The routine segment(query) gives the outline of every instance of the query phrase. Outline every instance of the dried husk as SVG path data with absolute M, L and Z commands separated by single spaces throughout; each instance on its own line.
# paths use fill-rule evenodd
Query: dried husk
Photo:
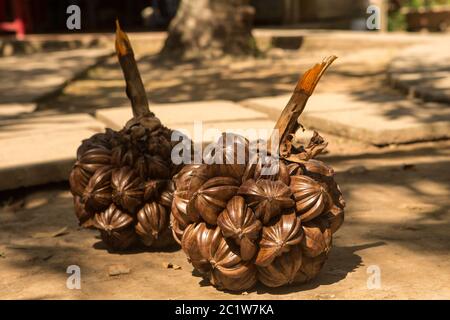
M 333 234 L 340 228 L 344 221 L 344 209 L 338 206 L 334 205 L 333 206 L 328 212 L 327 212 L 325 216 L 328 220 L 330 225 L 330 229 Z
M 257 181 L 251 179 L 244 182 L 239 189 L 239 195 L 243 196 L 249 204 L 249 205 L 254 211 L 258 219 L 261 219 L 264 224 L 266 224 L 274 217 L 282 213 L 283 210 L 292 208 L 294 206 L 294 202 L 291 198 L 292 193 L 289 187 L 279 180 L 274 181 L 265 179 L 261 179 Z
M 327 220 L 319 218 L 317 221 L 312 221 L 304 223 L 303 226 L 304 237 L 301 244 L 302 250 L 305 256 L 313 258 L 318 256 L 323 253 L 328 253 L 331 248 L 332 237 L 332 233 Z
M 240 180 L 241 179 L 249 159 L 250 142 L 242 136 L 231 133 L 222 133 L 216 144 L 212 145 L 211 152 L 206 152 L 204 158 L 204 162 L 214 167 L 217 164 L 226 164 L 226 166 L 218 166 L 217 170 L 223 170 L 222 173 L 225 176 L 230 176 Z
M 276 221 L 275 221 L 268 225 L 263 227 L 261 240 L 259 243 L 260 249 L 256 258 L 255 264 L 259 266 L 267 266 L 278 256 L 286 252 L 290 252 L 291 246 L 299 245 L 304 236 L 299 216 L 298 218 L 295 213 L 281 215 Z
M 79 196 L 74 196 L 74 203 L 75 213 L 79 221 L 79 225 L 88 228 L 93 226 L 93 220 L 94 214 L 87 212 L 82 202 L 81 201 L 81 197 Z
M 113 248 L 124 249 L 133 244 L 136 240 L 136 236 L 134 232 L 133 219 L 134 218 L 121 210 L 112 203 L 106 210 L 96 214 L 94 220 L 94 226 L 101 231 L 101 234 L 103 241 Z
M 111 161 L 111 151 L 105 147 L 97 146 L 91 149 L 87 149 L 84 153 L 81 153 L 78 163 L 79 167 L 86 172 L 93 174 L 99 169 L 106 165 L 110 165 Z
M 145 201 L 157 200 L 158 198 L 166 203 L 163 203 L 165 206 L 170 207 L 173 199 L 173 189 L 169 191 L 164 188 L 171 189 L 168 185 L 168 180 L 149 180 L 143 184 L 143 197 Z M 164 193 L 164 199 L 162 198 Z
M 165 184 L 165 190 L 164 188 L 162 192 L 159 192 L 159 203 L 160 203 L 167 208 L 171 208 L 173 200 L 174 192 L 174 185 L 172 181 L 166 181 Z M 161 190 L 159 185 L 157 188 L 158 191 Z M 156 192 L 155 194 L 155 198 L 157 198 Z
M 240 255 L 243 261 L 248 261 L 254 257 L 258 248 L 256 241 L 259 237 L 260 231 L 262 227 L 262 223 L 258 220 L 251 209 L 246 204 L 244 198 L 235 195 L 228 203 L 226 209 L 218 216 L 217 223 L 221 230 L 224 237 L 227 238 L 232 238 L 240 248 Z
M 239 182 L 235 179 L 231 177 L 215 177 L 206 181 L 193 196 L 188 205 L 188 215 L 190 216 L 194 215 L 194 211 L 199 214 L 203 220 L 210 224 L 215 225 L 219 214 L 226 206 L 228 201 L 237 193 Z
M 84 170 L 76 163 L 73 168 L 69 176 L 69 182 L 71 186 L 71 192 L 75 198 L 75 196 L 81 197 L 82 196 L 87 185 L 92 175 Z
M 111 182 L 112 188 L 112 197 L 115 203 L 116 203 L 129 212 L 134 213 L 137 207 L 141 205 L 142 203 L 144 193 L 143 186 L 143 181 L 139 176 L 136 171 L 127 166 L 113 171 L 112 176 Z
M 301 175 L 291 177 L 290 189 L 292 190 L 295 203 L 296 212 L 301 216 L 303 222 L 310 221 L 325 211 L 327 211 L 330 206 L 331 202 L 330 196 L 323 186 L 307 176 Z
M 302 265 L 297 273 L 293 282 L 296 283 L 302 283 L 307 282 L 315 278 L 319 274 L 323 267 L 326 261 L 328 256 L 326 253 L 322 253 L 322 254 L 314 258 L 306 257 L 308 256 L 303 256 L 302 261 Z
M 294 282 L 302 264 L 302 252 L 299 246 L 293 246 L 289 252 L 281 255 L 275 259 L 272 263 L 265 267 L 258 266 L 258 280 L 268 287 L 277 287 L 293 283 Z
M 289 185 L 290 179 L 290 174 L 287 165 L 282 161 L 278 158 L 268 154 L 262 157 L 259 153 L 255 153 L 250 159 L 248 163 L 244 172 L 242 181 L 244 182 L 247 180 L 251 179 L 256 181 L 260 179 L 278 180 L 282 182 L 286 185 Z
M 77 150 L 77 158 L 78 162 L 81 159 L 82 155 L 86 153 L 88 150 L 96 148 L 104 148 L 107 150 L 111 150 L 111 139 L 115 137 L 116 136 L 116 132 L 108 128 L 107 128 L 105 132 L 103 133 L 99 133 L 95 134 L 88 139 L 84 139 L 81 144 Z
M 207 258 L 202 254 L 201 247 L 202 243 L 210 241 L 209 239 L 212 239 L 215 230 L 207 227 L 205 223 L 200 223 L 198 224 L 190 224 L 184 231 L 181 241 L 181 245 L 183 250 L 187 256 L 189 261 L 199 272 L 203 274 L 207 274 L 211 270 L 211 266 Z
M 202 257 L 207 260 L 211 267 L 209 274 L 209 278 L 212 284 L 216 286 L 220 289 L 237 290 L 245 290 L 250 288 L 257 282 L 256 273 L 256 269 L 253 264 L 243 261 L 234 246 L 222 236 L 220 228 L 216 227 L 213 229 L 203 228 L 203 232 L 197 233 L 197 243 Z
M 136 232 L 140 237 L 142 242 L 147 246 L 152 246 L 153 243 L 158 240 L 160 235 L 166 230 L 169 222 L 169 218 L 166 211 L 166 208 L 162 205 L 156 202 L 152 202 L 150 203 L 146 203 L 142 209 L 137 213 L 137 217 Z
M 92 176 L 83 192 L 82 201 L 85 205 L 85 210 L 92 212 L 97 212 L 102 210 L 106 208 L 110 205 L 112 196 L 111 179 L 112 171 L 112 167 L 108 166 L 105 166 L 98 169 Z

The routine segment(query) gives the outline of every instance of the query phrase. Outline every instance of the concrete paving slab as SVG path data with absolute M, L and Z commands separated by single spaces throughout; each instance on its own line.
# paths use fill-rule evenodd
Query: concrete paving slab
M 13 117 L 27 113 L 31 113 L 32 112 L 36 109 L 37 105 L 34 103 L 8 103 L 6 104 L 0 104 L 0 119 L 8 117 Z
M 58 91 L 70 81 L 86 71 L 86 70 L 114 52 L 112 48 L 82 49 L 61 51 L 46 53 L 40 53 L 28 55 L 7 57 L 0 59 L 0 93 L 0 103 L 23 103 L 34 102 Z
M 204 123 L 212 123 L 232 121 L 243 121 L 264 120 L 268 119 L 267 114 L 243 107 L 230 101 L 220 100 L 206 101 L 167 104 L 154 104 L 149 107 L 161 120 L 167 126 L 172 127 L 179 124 L 192 124 L 196 121 L 201 121 Z M 103 109 L 96 111 L 96 118 L 104 123 L 109 127 L 116 129 L 121 129 L 128 119 L 132 118 L 132 112 L 130 106 L 123 107 Z
M 237 121 L 221 122 L 207 123 L 175 124 L 169 128 L 180 131 L 188 136 L 196 143 L 201 143 L 206 144 L 217 141 L 221 134 L 221 133 L 226 132 L 234 133 L 242 135 L 250 140 L 262 139 L 266 140 L 270 135 L 275 124 L 275 121 L 269 120 L 250 120 L 246 121 Z
M 14 37 L 6 37 L 2 36 L 0 39 L 0 56 L 8 56 L 20 54 L 29 54 L 62 50 L 85 48 L 90 48 L 110 45 L 114 40 L 112 34 L 83 34 L 75 33 L 67 34 L 39 34 L 27 35 L 26 40 L 18 40 Z
M 388 69 L 388 76 L 391 84 L 395 87 L 403 90 L 412 96 L 418 97 L 428 101 L 444 102 L 450 105 L 450 36 L 432 44 L 423 44 L 411 47 L 401 51 L 398 55 L 394 57 Z
M 20 117 L 15 117 L 10 119 L 0 120 L 0 147 L 3 143 L 3 140 L 18 137 L 25 137 L 36 134 L 43 134 L 47 133 L 52 135 L 52 137 L 62 131 L 77 131 L 83 129 L 98 132 L 103 131 L 104 125 L 88 114 L 67 114 L 63 115 L 55 114 L 49 114 L 45 112 L 34 112 L 36 113 L 26 114 Z
M 394 144 L 421 141 L 428 141 L 450 137 L 450 109 L 444 105 L 436 103 L 423 103 L 400 99 L 394 96 L 379 97 L 376 101 L 372 100 L 366 101 L 359 97 L 341 93 L 323 93 L 313 95 L 310 99 L 301 119 L 302 124 L 309 128 L 367 142 L 376 145 Z M 243 105 L 268 114 L 271 119 L 277 118 L 289 99 L 290 95 L 250 99 L 241 102 Z
M 35 134 L 2 140 L 0 146 L 2 151 L 0 154 L 0 190 L 16 189 L 17 188 L 67 180 L 71 167 L 75 160 L 76 150 L 82 140 L 92 135 L 96 132 L 84 128 L 70 131 L 55 131 L 52 133 L 43 133 Z
M 5 190 L 67 180 L 68 174 L 75 159 L 75 152 L 81 141 L 95 133 L 103 131 L 105 124 L 86 114 L 55 115 L 44 112 L 38 112 L 26 116 L 5 120 L 0 120 L 0 147 L 2 151 L 0 158 L 0 190 Z M 233 132 L 243 134 L 251 137 L 267 139 L 275 122 L 268 120 L 267 115 L 226 101 L 214 101 L 212 105 L 217 112 L 213 113 L 206 112 L 202 115 L 201 110 L 205 110 L 206 103 L 197 104 L 183 103 L 184 104 L 154 106 L 153 110 L 161 117 L 165 124 L 174 129 L 181 130 L 197 142 L 209 143 L 216 140 L 222 132 Z M 128 107 L 111 110 L 103 115 L 114 115 L 111 127 L 119 130 L 132 114 Z M 174 120 L 173 115 L 183 115 L 179 120 Z M 211 121 L 218 118 L 229 121 Z M 197 122 L 198 119 L 206 119 L 204 123 Z

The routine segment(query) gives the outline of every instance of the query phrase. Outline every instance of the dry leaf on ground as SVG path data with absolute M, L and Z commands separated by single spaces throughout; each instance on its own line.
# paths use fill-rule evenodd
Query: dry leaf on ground
M 44 232 L 38 232 L 33 234 L 32 237 L 37 239 L 40 238 L 50 238 L 57 237 L 68 234 L 69 232 L 69 231 L 68 227 L 64 227 L 56 231 Z
M 110 265 L 108 268 L 108 275 L 111 276 L 116 276 L 125 274 L 129 274 L 131 270 L 127 265 L 123 264 L 113 264 L 115 265 Z

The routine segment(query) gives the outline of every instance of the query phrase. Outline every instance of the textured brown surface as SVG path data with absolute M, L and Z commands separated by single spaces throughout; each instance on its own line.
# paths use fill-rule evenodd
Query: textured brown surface
M 105 133 L 99 133 L 83 141 L 77 152 L 77 160 L 72 169 L 69 180 L 74 200 L 76 213 L 81 226 L 94 227 L 100 231 L 102 239 L 110 248 L 120 250 L 128 249 L 140 241 L 142 245 L 160 247 L 172 243 L 169 230 L 169 213 L 173 194 L 171 178 L 178 168 L 170 160 L 172 145 L 170 138 L 172 131 L 162 125 L 160 121 L 149 109 L 145 92 L 130 43 L 126 35 L 117 23 L 116 50 L 125 79 L 127 96 L 130 100 L 134 117 L 128 121 L 122 130 L 118 131 L 107 129 Z
M 249 290 L 259 281 L 270 288 L 312 280 L 319 273 L 331 247 L 332 235 L 343 222 L 345 204 L 338 186 L 334 180 L 334 171 L 322 162 L 313 159 L 328 145 L 316 131 L 307 144 L 293 145 L 292 136 L 299 127 L 297 120 L 321 76 L 335 58 L 331 57 L 307 71 L 299 81 L 292 97 L 276 124 L 275 129 L 279 131 L 280 142 L 276 140 L 276 130 L 269 141 L 269 146 L 280 145 L 279 152 L 282 158 L 249 151 L 262 150 L 266 147 L 262 143 L 254 144 L 235 134 L 223 134 L 216 144 L 215 160 L 228 160 L 220 164 L 207 157 L 203 165 L 186 165 L 174 178 L 175 189 L 172 218 L 172 230 L 191 263 L 202 276 L 218 289 L 234 291 Z M 245 162 L 237 162 L 239 150 L 245 151 Z

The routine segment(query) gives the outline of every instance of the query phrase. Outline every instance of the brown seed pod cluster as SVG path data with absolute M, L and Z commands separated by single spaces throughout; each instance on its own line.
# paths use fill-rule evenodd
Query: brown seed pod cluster
M 298 85 L 293 97 L 278 121 L 276 128 L 280 130 L 279 157 L 263 151 L 268 147 L 261 143 L 250 144 L 244 137 L 224 133 L 217 143 L 214 155 L 205 158 L 203 164 L 187 165 L 174 177 L 175 189 L 171 215 L 171 224 L 174 237 L 180 243 L 190 262 L 210 283 L 220 289 L 236 291 L 248 290 L 258 282 L 270 287 L 275 287 L 308 281 L 317 276 L 328 256 L 331 246 L 333 233 L 337 231 L 343 222 L 345 204 L 331 168 L 319 160 L 314 159 L 327 145 L 316 131 L 307 145 L 294 146 L 291 141 L 293 137 L 284 133 L 297 129 L 298 108 L 302 108 L 324 70 L 330 65 L 334 57 L 306 72 Z M 239 149 L 248 156 L 238 157 Z
M 82 226 L 100 229 L 102 239 L 112 249 L 125 249 L 139 242 L 147 246 L 161 247 L 173 242 L 169 226 L 169 217 L 173 194 L 173 184 L 171 179 L 178 169 L 171 161 L 172 142 L 171 137 L 172 131 L 162 125 L 159 119 L 149 110 L 146 95 L 128 38 L 118 25 L 116 40 L 116 51 L 126 80 L 127 94 L 131 101 L 134 117 L 128 121 L 122 130 L 118 131 L 107 129 L 105 133 L 99 133 L 83 141 L 77 152 L 77 160 L 72 169 L 69 179 L 71 190 L 74 197 L 75 212 Z
M 169 216 L 173 193 L 173 184 L 170 179 L 177 169 L 170 161 L 171 145 L 170 139 L 171 131 L 160 124 L 158 118 L 151 118 L 152 127 L 145 126 L 147 121 L 137 122 L 133 121 L 119 132 L 108 129 L 105 133 L 97 134 L 83 142 L 78 151 L 77 161 L 74 165 L 69 178 L 72 193 L 74 197 L 75 211 L 81 226 L 92 227 L 100 229 L 102 238 L 112 249 L 125 249 L 135 244 L 139 240 L 147 246 L 163 246 L 171 242 L 171 237 L 169 229 Z M 158 144 L 158 148 L 152 148 L 153 144 Z
M 268 287 L 276 287 L 288 284 L 305 282 L 315 277 L 321 269 L 331 247 L 332 235 L 342 224 L 344 216 L 344 202 L 340 191 L 333 178 L 334 174 L 332 169 L 319 160 L 311 159 L 300 162 L 290 162 L 279 159 L 277 174 L 270 176 L 262 175 L 258 168 L 264 167 L 261 161 L 239 165 L 225 164 L 212 165 L 208 164 L 185 166 L 174 178 L 176 187 L 171 218 L 173 235 L 181 245 L 189 260 L 197 270 L 214 285 L 220 289 L 235 290 L 247 290 L 259 281 Z M 278 160 L 273 158 L 272 164 Z

